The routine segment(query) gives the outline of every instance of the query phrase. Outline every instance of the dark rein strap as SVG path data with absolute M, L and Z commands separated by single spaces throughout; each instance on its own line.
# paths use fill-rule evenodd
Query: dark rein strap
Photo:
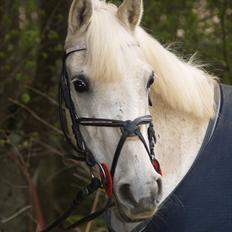
M 74 155 L 68 156 L 69 159 L 83 161 L 91 168 L 97 165 L 101 172 L 101 179 L 93 176 L 91 182 L 88 186 L 82 188 L 76 195 L 70 206 L 67 210 L 45 229 L 41 232 L 48 232 L 57 227 L 61 227 L 63 231 L 68 231 L 94 219 L 103 213 L 112 206 L 111 195 L 108 195 L 109 198 L 104 207 L 96 212 L 89 215 L 65 228 L 62 226 L 64 221 L 67 219 L 85 198 L 96 191 L 100 188 L 106 188 L 108 183 L 113 180 L 120 155 L 124 144 L 129 137 L 138 137 L 144 146 L 150 158 L 151 162 L 156 161 L 154 151 L 154 147 L 156 140 L 152 122 L 152 117 L 148 115 L 137 118 L 133 121 L 129 120 L 124 121 L 120 120 L 96 118 L 79 118 L 76 112 L 73 100 L 72 99 L 70 89 L 70 83 L 65 64 L 67 56 L 75 52 L 81 51 L 86 49 L 82 48 L 80 49 L 73 49 L 65 53 L 63 60 L 63 67 L 60 80 L 59 89 L 59 112 L 61 128 L 68 143 L 79 155 Z M 116 148 L 110 170 L 110 178 L 102 164 L 97 161 L 91 151 L 86 144 L 80 130 L 80 126 L 120 128 L 122 133 L 121 137 Z M 66 121 L 63 110 L 63 101 L 68 110 L 72 123 L 72 129 L 76 144 L 75 145 L 67 132 Z M 149 148 L 140 130 L 141 125 L 149 125 L 147 130 L 148 136 Z M 159 164 L 155 170 L 161 174 Z
M 41 231 L 43 232 L 47 232 L 57 227 L 62 226 L 61 228 L 63 231 L 67 231 L 72 228 L 70 226 L 66 228 L 63 228 L 62 223 L 74 212 L 72 211 L 76 210 L 79 205 L 85 198 L 93 193 L 100 187 L 101 187 L 101 184 L 97 178 L 92 178 L 92 179 L 91 183 L 87 186 L 82 188 L 76 195 L 74 199 L 67 210 L 52 223 L 45 229 Z M 87 218 L 83 218 L 79 223 L 81 224 L 89 221 L 89 218 L 85 217 Z M 96 217 L 91 216 L 94 218 Z

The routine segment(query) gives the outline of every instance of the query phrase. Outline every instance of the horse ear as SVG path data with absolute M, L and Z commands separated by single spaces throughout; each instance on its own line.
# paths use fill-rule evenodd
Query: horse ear
M 142 17 L 143 11 L 143 0 L 124 0 L 124 2 L 119 6 L 117 14 L 118 14 L 119 19 L 131 29 L 134 30 L 137 25 L 139 25 L 140 22 Z
M 90 21 L 91 17 L 93 13 L 93 7 L 92 0 L 73 0 L 70 10 L 69 15 L 69 28 L 73 34 L 81 29 L 85 30 L 87 27 Z

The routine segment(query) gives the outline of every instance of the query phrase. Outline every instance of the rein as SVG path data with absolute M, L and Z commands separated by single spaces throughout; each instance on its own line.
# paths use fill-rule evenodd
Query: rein
M 121 151 L 126 141 L 130 137 L 138 137 L 144 146 L 155 170 L 162 176 L 162 173 L 158 162 L 155 157 L 154 148 L 156 141 L 155 132 L 153 127 L 152 118 L 149 114 L 132 120 L 127 120 L 125 121 L 121 120 L 98 118 L 83 118 L 79 117 L 75 109 L 74 103 L 71 96 L 70 87 L 70 83 L 66 67 L 66 60 L 69 55 L 75 52 L 86 50 L 86 48 L 75 47 L 66 51 L 63 58 L 63 66 L 60 78 L 59 91 L 59 112 L 61 128 L 68 143 L 79 155 L 78 156 L 74 155 L 68 156 L 68 159 L 85 162 L 88 167 L 92 170 L 96 165 L 99 170 L 99 176 L 92 175 L 91 183 L 87 186 L 82 188 L 77 194 L 67 210 L 46 228 L 41 231 L 44 232 L 48 232 L 59 226 L 64 231 L 68 231 L 94 219 L 103 213 L 109 208 L 113 206 L 112 200 L 113 190 L 113 180 Z M 91 127 L 101 127 L 120 128 L 122 133 L 114 154 L 112 164 L 110 169 L 105 163 L 99 163 L 95 158 L 85 141 L 80 130 L 80 126 Z M 66 220 L 86 197 L 97 191 L 100 188 L 104 189 L 108 197 L 108 199 L 104 207 L 101 209 L 64 228 L 63 224 Z M 72 130 L 75 140 L 75 145 L 72 141 L 67 133 L 66 123 L 63 108 L 63 101 L 68 110 L 72 121 Z M 148 125 L 147 131 L 149 144 L 147 145 L 146 141 L 141 133 L 140 128 L 143 125 Z

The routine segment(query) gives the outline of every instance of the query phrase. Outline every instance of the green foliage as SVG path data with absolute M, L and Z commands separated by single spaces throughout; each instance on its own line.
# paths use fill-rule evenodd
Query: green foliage
M 28 48 L 34 48 L 38 46 L 40 41 L 40 37 L 38 29 L 34 29 L 28 28 L 30 29 L 27 29 L 20 31 L 20 38 L 19 45 L 20 47 L 25 49 Z
M 22 103 L 27 104 L 30 102 L 31 98 L 29 94 L 28 93 L 24 93 L 23 95 L 22 93 L 21 99 Z

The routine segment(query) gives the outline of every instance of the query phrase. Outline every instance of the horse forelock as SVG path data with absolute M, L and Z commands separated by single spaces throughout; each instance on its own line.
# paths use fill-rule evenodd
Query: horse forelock
M 133 37 L 123 26 L 120 22 L 116 15 L 116 9 L 109 4 L 109 8 L 100 8 L 94 12 L 86 37 L 87 55 L 87 63 L 90 70 L 89 71 L 94 75 L 95 79 L 99 79 L 106 81 L 116 81 L 121 78 L 128 68 L 128 64 L 134 63 L 136 62 L 135 58 L 138 57 L 138 49 L 134 49 L 131 47 L 136 47 L 137 43 Z

